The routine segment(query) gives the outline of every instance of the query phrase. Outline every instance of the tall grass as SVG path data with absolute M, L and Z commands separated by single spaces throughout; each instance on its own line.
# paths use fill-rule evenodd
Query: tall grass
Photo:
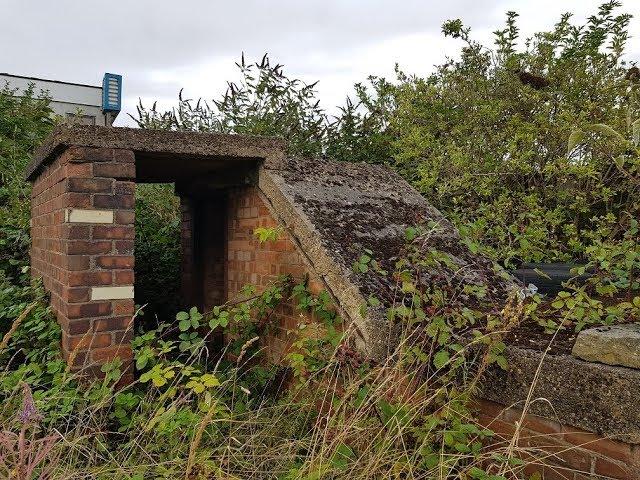
M 292 383 L 272 397 L 248 389 L 247 378 L 262 365 L 255 358 L 261 352 L 241 356 L 223 371 L 219 358 L 209 371 L 221 379 L 220 385 L 197 395 L 183 389 L 187 379 L 181 371 L 160 389 L 137 381 L 121 390 L 114 388 L 115 380 L 80 381 L 84 372 L 63 373 L 52 388 L 35 393 L 35 405 L 49 416 L 29 426 L 31 437 L 22 447 L 35 451 L 45 442 L 48 454 L 35 470 L 43 478 L 59 479 L 106 478 L 227 478 L 250 479 L 272 478 L 303 479 L 345 478 L 354 479 L 389 478 L 471 478 L 469 471 L 492 471 L 513 479 L 523 467 L 496 460 L 499 452 L 504 459 L 521 455 L 517 440 L 489 449 L 458 451 L 446 442 L 448 432 L 465 433 L 468 444 L 489 439 L 492 434 L 476 423 L 469 405 L 488 359 L 489 350 L 479 348 L 484 339 L 476 338 L 439 368 L 425 368 L 425 360 L 406 360 L 406 353 L 415 346 L 416 332 L 408 330 L 396 350 L 384 363 L 369 366 L 347 365 L 334 352 L 325 367 L 306 378 Z M 24 390 L 15 387 L 0 406 L 5 433 L 19 426 L 15 407 L 21 404 Z M 131 422 L 123 428 L 115 419 L 114 412 L 128 394 L 140 396 L 137 404 L 129 413 Z M 517 303 L 503 310 L 505 326 L 515 324 L 520 313 Z M 207 362 L 205 350 L 193 351 L 185 365 L 195 367 Z M 444 375 L 459 358 L 464 359 L 458 374 Z M 6 466 L 3 474 L 11 478 L 38 478 L 21 476 Z M 12 450 L 5 440 L 2 449 Z M 29 382 L 29 372 L 25 372 L 24 382 Z

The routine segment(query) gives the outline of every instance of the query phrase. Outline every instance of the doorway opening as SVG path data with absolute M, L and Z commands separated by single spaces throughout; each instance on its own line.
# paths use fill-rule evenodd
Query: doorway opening
M 181 250 L 181 230 L 180 199 L 175 195 L 173 183 L 163 184 L 136 184 L 135 212 L 135 301 L 137 308 L 142 307 L 136 319 L 136 328 L 146 330 L 156 328 L 160 323 L 172 321 L 179 310 L 183 308 L 180 296 Z

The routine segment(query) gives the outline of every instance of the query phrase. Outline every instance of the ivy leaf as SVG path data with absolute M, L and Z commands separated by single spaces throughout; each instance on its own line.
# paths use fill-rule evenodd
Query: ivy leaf
M 405 237 L 407 241 L 411 241 L 415 239 L 417 235 L 418 231 L 415 227 L 408 227 L 405 231 Z
M 138 370 L 142 370 L 147 364 L 149 359 L 148 356 L 144 355 L 145 356 L 141 356 L 136 359 L 136 369 Z
M 626 139 L 618 132 L 614 129 L 608 125 L 603 123 L 595 124 L 590 126 L 590 129 L 596 132 L 608 137 L 613 138 L 621 142 L 626 142 Z
M 189 315 L 187 312 L 181 311 L 176 314 L 176 320 L 180 321 L 187 320 L 189 319 Z
M 183 332 L 188 331 L 191 326 L 191 322 L 189 318 L 188 318 L 180 321 L 178 327 L 179 325 L 179 330 Z
M 341 443 L 337 448 L 331 460 L 332 465 L 336 468 L 343 470 L 348 466 L 349 460 L 355 459 L 355 454 L 351 448 L 343 443 Z
M 380 301 L 378 298 L 372 295 L 370 295 L 368 299 L 368 302 L 370 306 L 375 307 L 379 306 L 381 302 Z
M 152 378 L 152 382 L 154 386 L 159 387 L 163 386 L 167 383 L 167 379 L 163 376 L 159 375 L 154 375 Z
M 192 390 L 197 394 L 204 392 L 205 388 L 205 386 L 201 383 L 195 380 L 191 380 L 185 384 L 186 387 L 191 389 Z
M 199 313 L 196 307 L 192 307 L 190 310 L 189 315 L 192 320 L 197 322 L 203 318 L 202 314 Z
M 205 374 L 201 376 L 200 381 L 207 387 L 215 387 L 220 385 L 220 380 L 219 382 L 218 378 L 211 374 Z
M 500 368 L 504 370 L 508 370 L 508 364 L 507 360 L 504 356 L 500 355 L 496 357 L 496 362 Z

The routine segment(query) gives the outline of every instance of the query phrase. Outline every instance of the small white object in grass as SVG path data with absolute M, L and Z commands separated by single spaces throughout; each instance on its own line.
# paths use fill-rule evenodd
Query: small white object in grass
M 538 291 L 538 287 L 535 285 L 531 283 L 529 283 L 526 287 L 518 291 L 518 295 L 520 299 L 524 300 L 526 298 L 534 296 Z

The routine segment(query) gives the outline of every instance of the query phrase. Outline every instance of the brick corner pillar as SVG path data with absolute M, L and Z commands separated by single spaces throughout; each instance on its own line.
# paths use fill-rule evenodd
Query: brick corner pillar
M 132 356 L 131 341 L 133 334 L 134 296 L 134 281 L 135 159 L 131 150 L 79 147 L 73 146 L 66 149 L 40 170 L 33 182 L 31 203 L 32 223 L 31 265 L 33 277 L 41 277 L 45 288 L 50 292 L 52 308 L 62 329 L 62 347 L 64 356 L 73 369 L 99 375 L 101 365 L 117 357 L 121 359 L 126 382 L 132 379 Z

